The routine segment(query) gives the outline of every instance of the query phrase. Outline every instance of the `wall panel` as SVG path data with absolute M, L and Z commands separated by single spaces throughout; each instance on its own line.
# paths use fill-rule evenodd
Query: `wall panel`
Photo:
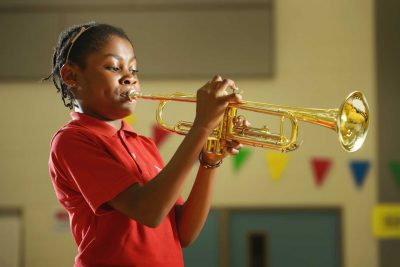
M 181 10 L 171 11 L 152 11 L 94 14 L 96 13 L 76 14 L 66 14 L 65 26 L 77 23 L 83 23 L 91 19 L 120 26 L 125 29 L 134 43 L 139 63 L 140 75 L 166 78 L 173 77 L 191 78 L 196 77 L 208 77 L 216 73 L 232 76 L 247 75 L 270 75 L 272 71 L 272 60 L 271 51 L 272 35 L 270 21 L 270 10 L 266 9 L 257 10 L 253 9 L 240 10 L 236 9 L 204 10 L 185 11 Z
M 9 80 L 28 79 L 39 80 L 50 71 L 52 51 L 57 39 L 58 31 L 57 27 L 58 19 L 55 14 L 25 13 L 4 14 L 0 14 L 0 34 L 1 38 L 0 47 L 2 63 L 0 66 L 0 80 Z
M 10 80 L 37 79 L 48 73 L 51 61 L 52 49 L 55 45 L 58 34 L 67 27 L 93 20 L 122 27 L 133 40 L 138 58 L 142 77 L 163 78 L 208 78 L 216 73 L 234 78 L 246 76 L 255 77 L 270 77 L 273 72 L 273 26 L 272 5 L 269 0 L 249 2 L 245 4 L 241 1 L 198 2 L 194 1 L 186 2 L 176 0 L 171 2 L 157 1 L 150 4 L 140 1 L 120 1 L 116 4 L 103 1 L 95 4 L 91 1 L 83 3 L 59 1 L 50 3 L 46 1 L 26 1 L 26 5 L 21 5 L 17 2 L 3 2 L 0 6 L 0 25 L 8 25 L 0 28 L 0 32 L 5 39 L 0 45 L 3 60 L 8 63 L 0 66 L 0 80 Z

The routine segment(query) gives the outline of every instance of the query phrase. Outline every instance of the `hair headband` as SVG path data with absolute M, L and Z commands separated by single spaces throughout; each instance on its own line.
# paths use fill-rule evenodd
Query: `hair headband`
M 79 32 L 74 36 L 70 42 L 71 43 L 68 51 L 65 63 L 67 63 L 68 62 L 70 53 L 74 44 L 83 33 L 89 29 L 95 26 L 95 25 L 91 26 L 90 26 L 86 28 L 83 26 L 81 27 Z

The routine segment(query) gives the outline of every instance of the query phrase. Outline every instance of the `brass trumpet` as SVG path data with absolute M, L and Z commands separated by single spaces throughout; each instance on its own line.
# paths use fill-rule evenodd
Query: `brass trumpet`
M 221 140 L 235 140 L 245 145 L 279 150 L 283 152 L 287 152 L 292 151 L 298 148 L 297 140 L 298 130 L 298 120 L 323 126 L 336 131 L 340 143 L 343 149 L 348 152 L 353 152 L 358 150 L 362 146 L 367 134 L 369 123 L 369 107 L 365 97 L 362 92 L 356 91 L 350 94 L 345 100 L 339 109 L 322 109 L 295 107 L 271 104 L 249 101 L 242 101 L 239 103 L 230 103 L 225 111 L 223 118 L 217 128 L 215 128 L 209 137 L 206 146 L 208 152 L 217 154 L 222 153 L 223 146 L 221 144 Z M 156 120 L 161 127 L 169 131 L 183 135 L 186 135 L 192 126 L 192 122 L 184 121 L 180 121 L 174 125 L 170 125 L 163 121 L 162 114 L 167 101 L 196 102 L 196 96 L 183 93 L 174 93 L 166 95 L 145 95 L 131 89 L 126 96 L 131 100 L 138 99 L 158 100 L 160 103 L 156 112 Z M 239 119 L 243 119 L 244 116 L 238 114 L 238 110 L 244 110 L 267 114 L 271 115 L 280 116 L 280 128 L 279 133 L 273 133 L 265 126 L 261 128 L 247 127 L 243 125 L 238 126 L 233 122 Z M 284 124 L 285 119 L 289 120 L 292 128 L 290 137 L 284 136 Z

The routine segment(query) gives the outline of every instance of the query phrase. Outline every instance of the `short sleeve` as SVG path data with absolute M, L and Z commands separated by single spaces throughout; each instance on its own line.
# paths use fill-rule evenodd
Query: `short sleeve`
M 107 211 L 101 206 L 112 199 L 129 186 L 140 181 L 140 174 L 135 165 L 128 166 L 114 157 L 113 153 L 108 153 L 106 145 L 95 137 L 83 131 L 71 131 L 65 130 L 60 132 L 53 138 L 50 157 L 50 167 L 51 173 L 54 183 L 65 186 L 66 184 L 71 187 L 67 190 L 74 190 L 81 194 L 95 214 L 99 215 Z

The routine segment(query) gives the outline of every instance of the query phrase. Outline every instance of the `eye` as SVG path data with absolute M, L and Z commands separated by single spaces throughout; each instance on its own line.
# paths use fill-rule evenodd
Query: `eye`
M 107 67 L 107 69 L 113 72 L 117 72 L 121 69 L 120 68 L 112 66 L 108 66 L 110 67 Z
M 134 75 L 136 75 L 139 71 L 136 69 L 130 69 L 130 72 Z

